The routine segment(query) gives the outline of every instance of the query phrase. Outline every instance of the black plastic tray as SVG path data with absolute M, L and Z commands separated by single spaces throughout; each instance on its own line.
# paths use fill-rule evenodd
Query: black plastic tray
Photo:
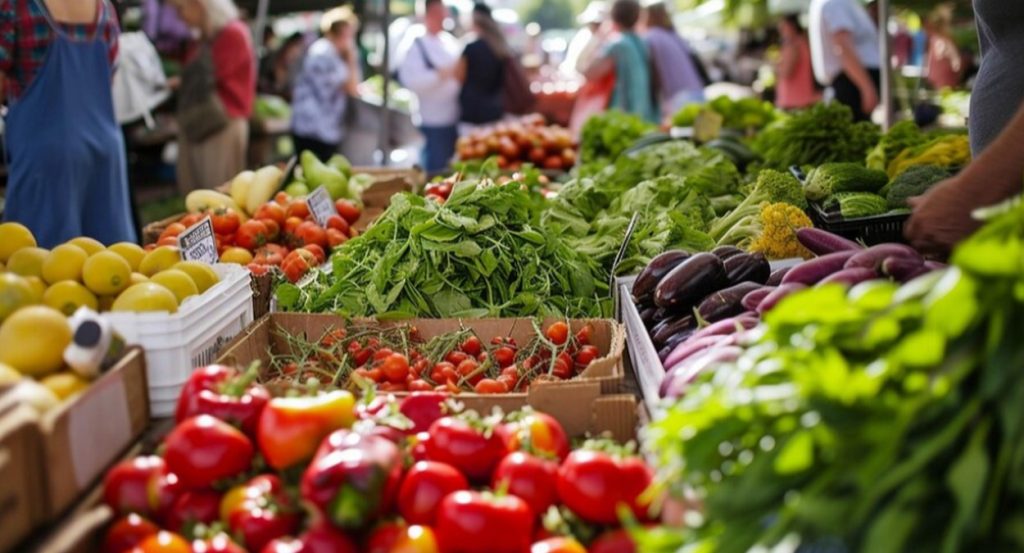
M 817 228 L 827 231 L 852 240 L 860 241 L 868 245 L 890 242 L 904 243 L 903 227 L 909 216 L 907 212 L 850 219 L 843 219 L 840 215 L 827 212 L 820 204 L 812 203 L 810 213 L 812 220 Z

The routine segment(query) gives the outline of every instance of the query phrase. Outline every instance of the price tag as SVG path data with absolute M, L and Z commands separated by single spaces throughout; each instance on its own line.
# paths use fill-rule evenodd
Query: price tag
M 336 208 L 334 203 L 325 187 L 320 186 L 311 193 L 307 198 L 308 207 L 315 221 L 322 227 L 327 228 L 327 223 L 329 218 L 337 214 Z
M 219 261 L 211 218 L 207 217 L 180 233 L 178 238 L 182 259 L 186 261 L 197 261 L 213 265 Z

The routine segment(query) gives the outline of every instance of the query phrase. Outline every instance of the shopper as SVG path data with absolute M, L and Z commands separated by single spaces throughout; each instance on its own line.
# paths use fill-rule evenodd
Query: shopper
M 136 240 L 127 185 L 125 149 L 121 130 L 115 118 L 111 86 L 118 45 L 119 28 L 114 9 L 108 0 L 1 0 L 0 5 L 0 70 L 10 104 L 5 123 L 5 139 L 10 160 L 4 211 L 5 220 L 23 223 L 32 231 L 41 247 L 49 248 L 78 236 L 89 236 L 107 244 Z
M 1024 141 L 1024 72 L 1020 71 L 1020 62 L 1024 57 L 1024 4 L 997 0 L 973 0 L 981 50 L 981 64 L 972 94 L 968 126 L 974 160 L 955 177 L 936 185 L 925 195 L 911 201 L 914 210 L 906 229 L 906 235 L 918 248 L 947 254 L 953 246 L 979 227 L 970 214 L 977 208 L 992 205 L 1022 193 L 1021 179 L 1024 174 L 1024 156 L 1020 156 L 1020 146 Z
M 447 167 L 454 154 L 459 116 L 459 96 L 461 88 L 456 76 L 456 65 L 459 58 L 460 46 L 454 37 L 443 28 L 449 16 L 449 10 L 442 0 L 420 0 L 417 7 L 422 20 L 422 28 L 409 30 L 407 39 L 399 50 L 401 62 L 397 72 L 400 83 L 415 94 L 414 119 L 425 139 L 421 162 L 427 174 L 437 173 Z
M 475 38 L 466 46 L 456 67 L 456 77 L 462 83 L 459 97 L 460 115 L 460 135 L 468 134 L 473 126 L 490 124 L 499 121 L 504 115 L 503 93 L 504 77 L 507 65 L 511 63 L 512 51 L 498 25 L 492 16 L 490 8 L 481 3 L 476 3 L 471 13 L 471 27 Z
M 298 32 L 288 36 L 280 46 L 261 61 L 257 90 L 262 94 L 275 95 L 290 101 L 298 74 L 302 67 L 304 53 L 306 49 L 306 40 L 303 34 Z
M 809 12 L 809 35 L 814 73 L 819 83 L 831 87 L 835 100 L 850 107 L 856 120 L 868 120 L 879 102 L 880 72 L 880 61 L 878 31 L 867 10 L 856 0 L 812 0 Z
M 586 78 L 591 81 L 599 81 L 611 73 L 615 74 L 615 84 L 609 108 L 634 114 L 654 124 L 659 120 L 657 110 L 654 106 L 649 55 L 647 48 L 635 31 L 640 15 L 640 3 L 636 0 L 616 0 L 611 9 L 611 26 L 602 28 L 601 33 L 610 33 L 610 40 L 599 58 L 595 60 L 585 72 Z
M 577 22 L 580 28 L 571 39 L 567 48 L 565 58 L 560 66 L 561 71 L 567 75 L 582 75 L 584 71 L 597 56 L 600 52 L 602 46 L 598 32 L 602 24 L 608 18 L 608 6 L 601 0 L 592 0 L 584 10 L 577 18 Z
M 947 4 L 936 7 L 926 20 L 926 29 L 928 36 L 927 80 L 936 89 L 956 87 L 960 82 L 963 68 L 962 59 L 958 48 L 952 37 L 952 7 Z
M 667 8 L 663 1 L 648 5 L 644 13 L 646 32 L 644 37 L 657 73 L 658 96 L 662 119 L 670 118 L 686 104 L 703 102 L 705 83 L 696 65 L 697 61 L 690 45 L 676 32 Z
M 292 128 L 294 146 L 297 152 L 308 150 L 325 160 L 337 153 L 343 138 L 343 119 L 349 95 L 356 96 L 361 73 L 355 37 L 359 21 L 348 6 L 329 10 L 321 17 L 321 29 L 323 36 L 311 45 L 304 60 L 294 88 Z
M 249 29 L 239 18 L 238 10 L 231 0 L 171 0 L 183 20 L 198 33 L 199 39 L 187 57 L 188 62 L 183 71 L 179 90 L 177 122 L 179 127 L 178 178 L 180 191 L 184 193 L 199 188 L 212 188 L 222 185 L 245 168 L 249 129 L 248 122 L 254 102 L 256 81 L 255 57 Z
M 789 15 L 779 21 L 778 26 L 781 42 L 779 61 L 777 65 L 776 106 L 784 110 L 789 110 L 805 108 L 819 101 L 821 96 L 815 85 L 812 66 L 809 42 L 797 15 Z

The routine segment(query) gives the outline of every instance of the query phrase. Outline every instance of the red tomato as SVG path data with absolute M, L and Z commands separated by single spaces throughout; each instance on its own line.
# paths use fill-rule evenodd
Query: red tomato
M 164 523 L 164 527 L 175 532 L 184 533 L 196 524 L 200 523 L 208 525 L 218 520 L 222 495 L 212 490 L 194 490 L 185 492 L 179 496 L 168 514 Z
M 294 199 L 286 208 L 286 217 L 297 217 L 303 220 L 307 219 L 310 215 L 310 211 L 306 199 L 302 198 L 298 199 Z
M 430 460 L 447 463 L 458 469 L 470 479 L 476 482 L 488 482 L 496 466 L 506 452 L 504 442 L 493 432 L 484 432 L 463 419 L 452 417 L 443 417 L 432 424 L 430 430 L 431 438 L 427 446 L 427 453 Z
M 134 512 L 146 517 L 157 518 L 169 510 L 178 496 L 182 492 L 178 477 L 170 472 L 163 458 L 155 456 L 140 456 L 118 463 L 106 475 L 104 481 L 104 501 L 115 513 L 123 515 Z
M 195 213 L 197 214 L 190 214 L 186 215 L 181 219 L 178 222 L 182 224 L 186 228 L 190 227 L 201 220 L 207 215 L 201 214 Z
M 178 246 L 179 244 L 177 236 L 165 236 L 158 239 L 155 246 Z
M 308 250 L 304 249 L 298 249 L 290 253 L 284 260 L 281 265 L 282 270 L 290 282 L 295 283 L 299 281 L 307 272 L 317 265 L 315 254 Z
M 596 524 L 615 524 L 619 522 L 617 511 L 618 505 L 625 504 L 639 520 L 649 520 L 648 505 L 643 502 L 640 497 L 653 481 L 653 472 L 641 459 L 634 457 L 619 459 L 603 452 L 578 450 L 569 454 L 559 470 L 557 486 L 559 498 L 563 504 L 585 521 Z
M 339 215 L 350 225 L 355 224 L 362 214 L 362 210 L 353 201 L 346 199 L 340 199 L 335 202 L 335 207 Z
M 272 220 L 283 226 L 286 219 L 286 215 L 285 208 L 280 204 L 276 202 L 267 202 L 259 207 L 253 215 L 253 219 Z
M 315 244 L 310 244 L 303 247 L 303 249 L 307 250 L 313 253 L 316 259 L 317 264 L 323 264 L 326 259 L 326 255 L 324 250 L 322 246 Z
M 163 239 L 169 237 L 175 238 L 188 228 L 185 225 L 179 222 L 169 224 L 159 235 L 159 239 Z
M 253 264 L 266 266 L 270 265 L 275 266 L 280 266 L 284 259 L 283 254 L 275 250 L 271 249 L 270 250 L 269 245 L 258 249 L 254 253 Z
M 471 336 L 464 341 L 460 346 L 460 349 L 467 354 L 474 357 L 478 356 L 482 351 L 482 345 L 480 339 L 475 336 Z
M 239 215 L 234 209 L 228 208 L 222 208 L 211 211 L 211 220 L 215 233 L 222 235 L 229 235 L 235 233 L 238 229 L 241 223 Z
M 592 339 L 593 332 L 593 328 L 589 323 L 579 329 L 576 333 L 575 337 L 577 342 L 581 345 L 589 345 Z
M 103 553 L 124 553 L 131 550 L 149 536 L 157 534 L 160 530 L 157 525 L 142 517 L 133 513 L 116 521 L 106 533 L 102 549 Z
M 189 543 L 185 539 L 178 535 L 167 531 L 161 531 L 156 534 L 148 537 L 132 550 L 131 553 L 192 553 L 192 549 Z
M 350 231 L 350 225 L 342 216 L 338 215 L 334 215 L 329 218 L 327 222 L 327 229 L 333 229 L 337 230 L 341 232 L 347 236 Z
M 502 346 L 493 351 L 493 355 L 496 363 L 502 368 L 512 365 L 515 361 L 515 351 L 511 348 L 507 346 Z
M 546 329 L 545 334 L 548 340 L 557 345 L 564 345 L 568 339 L 569 329 L 567 324 L 562 321 L 558 321 L 553 323 Z
M 543 459 L 523 452 L 516 452 L 505 457 L 499 464 L 495 471 L 492 481 L 492 489 L 506 489 L 508 493 L 524 500 L 535 515 L 542 516 L 547 512 L 548 508 L 557 502 L 557 483 L 559 466 L 557 462 Z
M 409 373 L 409 364 L 407 359 L 404 355 L 397 353 L 392 353 L 380 361 L 380 369 L 387 380 L 393 383 L 404 383 Z
M 300 217 L 290 216 L 292 217 L 287 217 L 283 225 L 283 230 L 286 234 L 290 235 L 294 235 L 296 230 L 304 221 Z
M 281 192 L 276 193 L 273 199 L 274 202 L 282 206 L 286 206 L 291 200 L 290 195 L 283 191 L 279 191 Z
M 556 419 L 545 413 L 532 411 L 525 414 L 518 420 L 504 425 L 507 430 L 505 443 L 509 451 L 515 451 L 524 450 L 535 455 L 561 461 L 569 455 L 570 445 L 568 437 L 563 427 Z
M 236 244 L 241 247 L 254 251 L 266 244 L 269 234 L 269 230 L 265 224 L 261 221 L 255 220 L 250 220 L 241 224 L 236 234 Z
M 506 382 L 504 381 L 487 378 L 482 378 L 474 386 L 474 392 L 481 394 L 500 394 L 509 392 L 509 388 Z
M 436 519 L 437 510 L 442 500 L 450 493 L 470 488 L 466 479 L 456 468 L 444 463 L 431 461 L 419 461 L 409 469 L 401 486 L 398 497 L 398 510 L 404 520 L 411 524 L 433 525 Z
M 267 228 L 267 242 L 277 240 L 280 238 L 280 231 L 281 229 L 280 224 L 273 220 L 269 219 L 256 219 L 264 224 Z
M 636 553 L 636 544 L 626 530 L 620 529 L 608 531 L 601 535 L 594 541 L 590 544 L 589 553 Z
M 530 553 L 588 553 L 587 549 L 577 541 L 570 537 L 553 537 L 533 544 L 530 549 Z
M 442 502 L 438 512 L 436 529 L 442 550 L 448 553 L 521 553 L 528 551 L 533 530 L 534 516 L 525 502 L 514 496 L 494 497 L 471 491 L 458 491 L 447 496 Z
M 577 371 L 581 371 L 587 368 L 594 360 L 598 358 L 600 354 L 598 348 L 592 345 L 583 345 L 578 352 L 574 360 L 575 367 Z
M 409 391 L 413 392 L 420 391 L 429 391 L 433 390 L 433 386 L 425 380 L 421 379 L 414 379 L 413 381 L 409 382 L 408 387 Z
M 466 353 L 459 351 L 452 351 L 446 355 L 445 360 L 452 364 L 452 365 L 457 366 L 464 361 L 470 357 Z
M 254 455 L 253 443 L 240 431 L 227 423 L 208 415 L 202 415 L 185 420 L 179 424 L 166 438 L 164 456 L 168 469 L 177 475 L 185 489 L 205 489 L 219 481 L 241 475 L 250 468 Z
M 314 244 L 318 245 L 322 248 L 327 247 L 327 238 L 325 229 L 312 221 L 306 221 L 299 225 L 295 232 L 296 237 L 301 241 L 302 245 L 307 245 Z
M 333 249 L 343 244 L 348 241 L 349 237 L 345 234 L 338 230 L 330 227 L 326 232 L 328 246 Z

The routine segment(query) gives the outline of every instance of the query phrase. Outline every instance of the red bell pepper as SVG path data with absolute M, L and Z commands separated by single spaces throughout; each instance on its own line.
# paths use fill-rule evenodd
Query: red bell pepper
M 275 540 L 264 547 L 261 553 L 358 553 L 359 549 L 347 535 L 325 523 L 319 521 L 298 538 L 283 538 Z
M 444 404 L 450 396 L 446 393 L 438 392 L 415 392 L 400 401 L 399 411 L 413 422 L 413 427 L 406 432 L 412 434 L 427 431 L 434 422 L 445 415 Z
M 302 497 L 317 507 L 331 523 L 340 528 L 351 529 L 363 528 L 389 512 L 396 496 L 402 478 L 403 460 L 401 451 L 392 441 L 379 436 L 362 434 L 347 430 L 338 430 L 325 439 L 312 462 L 303 475 L 300 487 Z
M 225 422 L 209 415 L 201 415 L 186 420 L 175 427 L 165 440 L 164 458 L 170 471 L 177 475 L 184 489 L 196 490 L 209 488 L 218 482 L 240 476 L 250 469 L 255 453 L 251 440 L 239 430 Z
M 234 368 L 222 365 L 211 365 L 197 369 L 185 384 L 180 394 L 175 414 L 176 422 L 180 423 L 186 419 L 202 414 L 211 415 L 238 427 L 250 437 L 255 438 L 260 414 L 270 399 L 270 394 L 262 385 L 255 382 L 258 372 L 258 365 L 254 365 L 243 374 Z
M 301 520 L 301 513 L 292 503 L 279 478 L 274 475 L 261 475 L 250 480 L 246 483 L 231 490 L 225 495 L 220 508 L 221 520 L 226 523 L 231 534 L 237 537 L 249 551 L 260 551 L 271 541 L 294 533 L 298 530 Z
M 438 512 L 436 530 L 442 551 L 446 553 L 523 553 L 529 550 L 533 531 L 534 515 L 523 500 L 514 496 L 497 497 L 492 495 L 469 491 L 459 491 L 449 495 L 443 500 Z
M 104 501 L 117 514 L 124 515 L 135 513 L 153 520 L 158 520 L 169 512 L 176 499 L 183 491 L 177 476 L 170 472 L 163 458 L 155 456 L 138 456 L 115 465 L 107 474 L 104 480 Z
M 245 549 L 236 543 L 226 534 L 221 533 L 211 538 L 192 541 L 192 553 L 246 553 Z
M 378 526 L 367 539 L 364 553 L 438 553 L 439 549 L 436 536 L 432 528 L 427 526 L 415 525 L 409 526 L 399 523 L 388 523 Z
M 102 549 L 102 553 L 126 553 L 150 536 L 159 533 L 159 527 L 155 524 L 136 514 L 131 514 L 115 522 L 106 533 Z
M 627 454 L 619 454 L 581 449 L 572 452 L 563 463 L 558 472 L 557 489 L 561 502 L 584 521 L 595 524 L 611 525 L 619 523 L 617 510 L 619 505 L 624 505 L 630 509 L 635 517 L 642 521 L 649 520 L 649 504 L 642 496 L 653 481 L 653 472 L 640 458 Z
M 336 430 L 351 427 L 355 419 L 355 398 L 350 392 L 338 390 L 312 396 L 274 398 L 269 402 L 261 415 L 257 433 L 259 447 L 267 463 L 274 469 L 282 470 L 312 458 L 325 437 Z
M 192 528 L 199 524 L 208 525 L 213 523 L 219 519 L 219 511 L 222 498 L 222 494 L 211 490 L 194 490 L 185 492 L 178 497 L 165 519 L 164 524 L 165 528 L 180 534 L 187 535 L 191 533 Z
M 564 460 L 570 451 L 569 439 L 561 424 L 548 414 L 527 410 L 519 414 L 517 419 L 502 425 L 497 433 L 502 436 L 510 453 L 521 450 L 542 457 L 554 459 L 560 462 Z

